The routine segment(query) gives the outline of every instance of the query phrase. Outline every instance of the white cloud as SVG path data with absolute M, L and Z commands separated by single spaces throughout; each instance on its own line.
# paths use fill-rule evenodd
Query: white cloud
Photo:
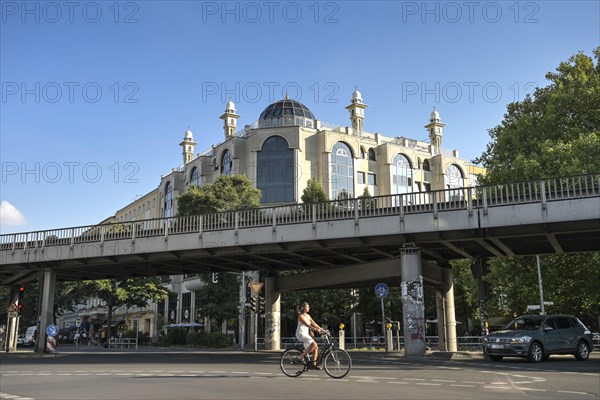
M 21 226 L 26 224 L 26 220 L 23 214 L 15 207 L 7 201 L 3 200 L 0 204 L 0 222 L 1 226 Z

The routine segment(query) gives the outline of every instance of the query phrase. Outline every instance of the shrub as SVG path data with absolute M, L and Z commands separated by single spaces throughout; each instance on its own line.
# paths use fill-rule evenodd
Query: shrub
M 233 345 L 233 336 L 229 334 L 219 333 L 194 332 L 190 332 L 187 337 L 187 344 L 197 347 L 219 348 L 228 347 Z

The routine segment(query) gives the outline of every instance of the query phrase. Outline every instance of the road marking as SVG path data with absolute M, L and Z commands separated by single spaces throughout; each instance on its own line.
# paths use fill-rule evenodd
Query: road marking
M 417 381 L 423 381 L 426 379 L 418 378 L 403 378 L 404 380 Z
M 442 382 L 453 383 L 457 381 L 454 380 L 450 380 L 436 379 L 432 379 L 433 382 Z
M 456 387 L 475 387 L 475 385 L 458 384 L 452 384 L 449 386 Z
M 408 382 L 389 382 L 387 383 L 394 384 L 398 384 L 407 385 L 410 383 Z
M 484 388 L 489 389 L 511 389 L 511 387 L 505 386 L 484 386 Z
M 585 392 L 571 391 L 560 391 L 560 390 L 556 392 L 561 393 L 565 393 L 574 394 L 589 395 L 589 394 Z
M 416 385 L 433 386 L 441 386 L 441 384 L 439 383 L 425 383 L 420 382 L 416 383 Z
M 524 391 L 540 391 L 544 392 L 547 390 L 545 389 L 528 388 L 517 387 L 519 388 L 516 388 Z

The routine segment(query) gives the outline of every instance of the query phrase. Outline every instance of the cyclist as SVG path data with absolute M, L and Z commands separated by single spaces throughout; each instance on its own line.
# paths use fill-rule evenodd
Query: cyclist
M 311 317 L 308 313 L 310 309 L 309 303 L 305 302 L 298 307 L 298 324 L 296 332 L 296 337 L 304 346 L 304 352 L 298 358 L 299 362 L 304 363 L 304 357 L 311 352 L 313 353 L 312 361 L 313 359 L 313 364 L 312 368 L 317 369 L 321 369 L 316 364 L 318 353 L 318 346 L 314 339 L 314 335 L 311 331 L 316 331 L 319 333 L 323 330 Z

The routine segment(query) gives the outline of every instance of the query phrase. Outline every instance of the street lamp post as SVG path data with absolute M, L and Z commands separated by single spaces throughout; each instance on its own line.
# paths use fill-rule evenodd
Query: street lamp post
M 544 297 L 543 292 L 542 278 L 541 274 L 540 263 L 540 259 L 539 255 L 536 255 L 537 265 L 538 281 L 539 285 L 540 305 L 540 315 L 545 315 Z

